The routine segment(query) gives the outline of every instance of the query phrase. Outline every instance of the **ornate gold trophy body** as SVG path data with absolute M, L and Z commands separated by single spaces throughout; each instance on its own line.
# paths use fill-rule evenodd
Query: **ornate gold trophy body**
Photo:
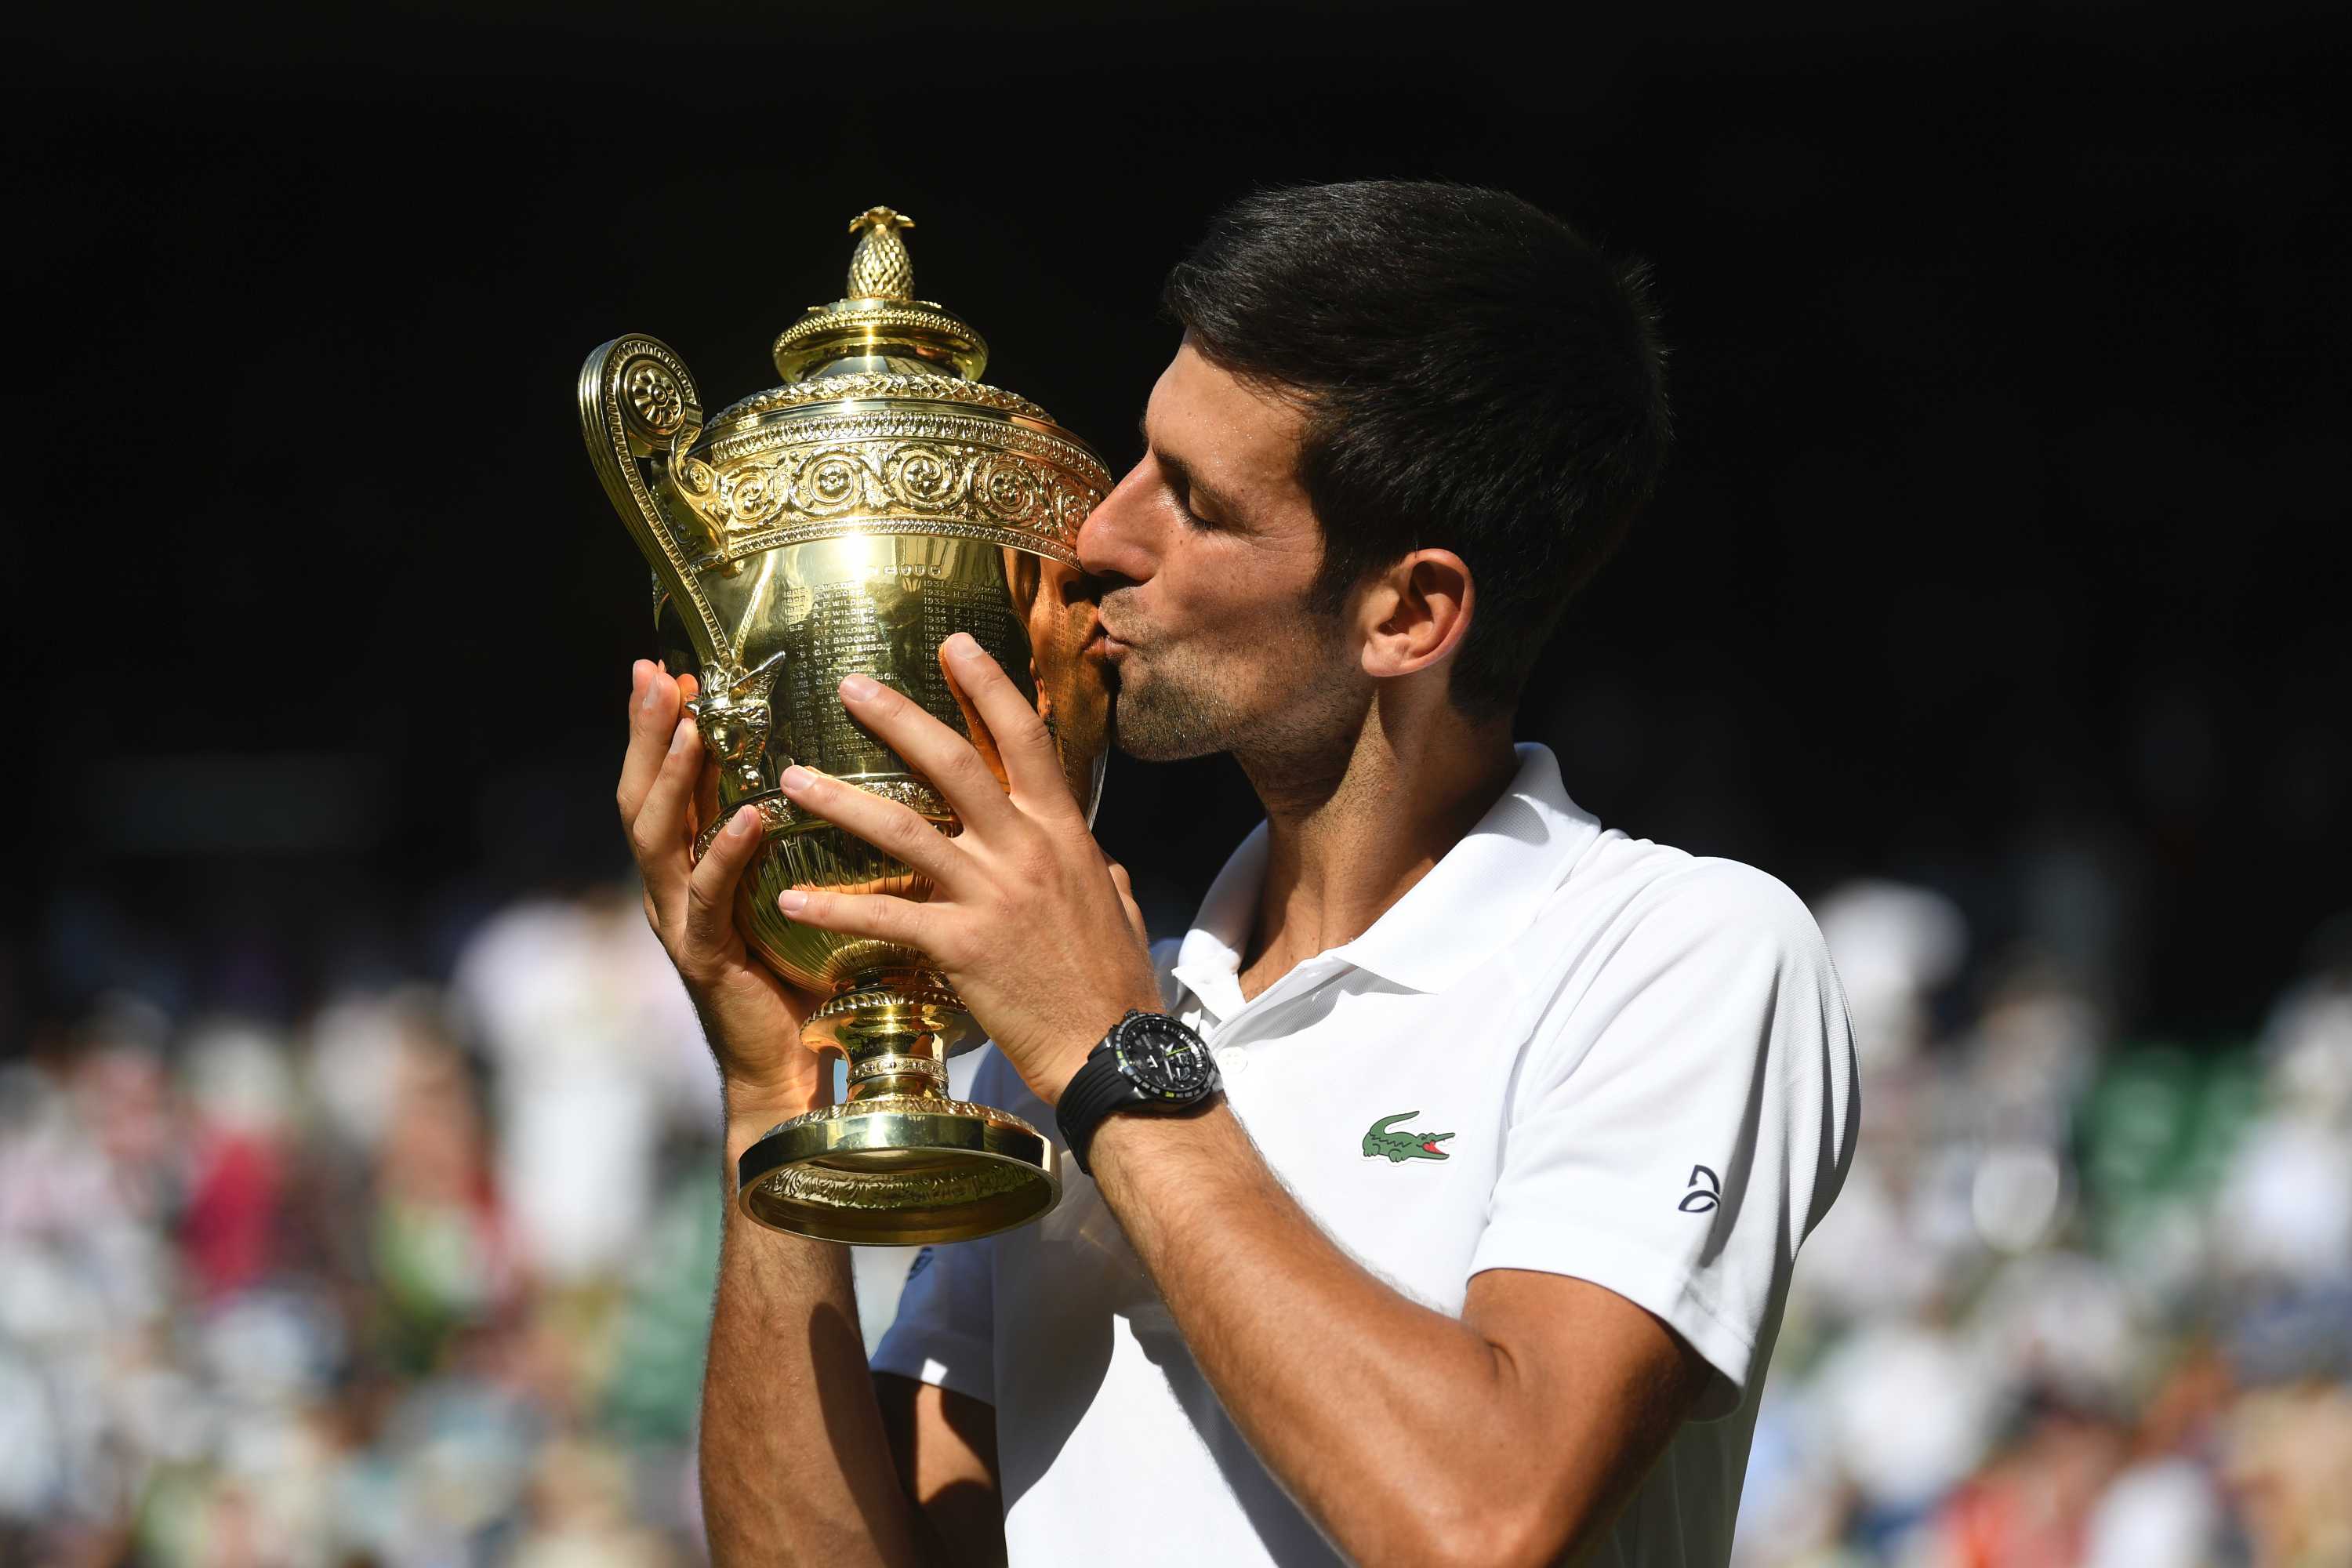
M 1093 603 L 1074 594 L 1077 528 L 1111 483 L 1100 458 L 1032 403 L 977 382 L 988 353 L 978 333 L 934 304 L 914 300 L 902 216 L 878 206 L 859 217 L 846 299 L 811 310 L 773 345 L 783 385 L 737 403 L 704 425 L 698 389 L 676 353 L 652 338 L 623 337 L 591 354 L 580 380 L 583 428 L 600 479 L 653 570 L 655 612 L 671 671 L 698 674 L 697 725 L 719 770 L 719 809 L 695 850 L 742 804 L 761 811 L 766 840 L 745 880 L 735 915 L 751 950 L 793 982 L 831 994 L 807 1022 L 803 1043 L 847 1057 L 848 1099 L 778 1126 L 741 1157 L 738 1196 L 749 1215 L 782 1230 L 840 1242 L 921 1244 L 984 1235 L 1044 1215 L 1060 1195 L 1052 1151 L 1036 1130 L 1003 1110 L 948 1100 L 945 1058 L 982 1043 L 970 1013 L 920 951 L 826 932 L 785 919 L 774 900 L 788 886 L 928 898 L 929 879 L 785 801 L 776 781 L 795 762 L 905 803 L 950 834 L 960 827 L 944 799 L 845 714 L 835 688 L 848 673 L 870 673 L 969 736 L 971 729 L 939 664 L 939 645 L 959 629 L 973 636 L 1033 700 L 1055 740 L 1073 793 L 1091 821 L 1107 754 L 1109 695 L 1104 666 L 1085 651 L 1097 622 Z

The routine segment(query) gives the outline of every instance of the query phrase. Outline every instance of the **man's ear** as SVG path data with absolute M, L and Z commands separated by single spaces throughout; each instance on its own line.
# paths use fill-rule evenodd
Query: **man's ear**
M 1362 666 L 1368 676 L 1382 679 L 1412 674 L 1450 656 L 1466 633 L 1475 605 L 1475 589 L 1469 567 L 1455 552 L 1440 549 L 1423 549 L 1403 556 L 1371 580 L 1360 604 L 1360 624 L 1364 627 Z

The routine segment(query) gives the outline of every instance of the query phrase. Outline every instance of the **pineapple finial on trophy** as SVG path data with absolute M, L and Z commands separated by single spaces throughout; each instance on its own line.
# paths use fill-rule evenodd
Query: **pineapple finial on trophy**
M 861 236 L 850 264 L 845 298 L 903 300 L 913 299 L 911 261 L 898 231 L 914 228 L 915 221 L 886 206 L 875 205 L 850 221 L 849 232 Z
M 851 220 L 848 232 L 860 236 L 849 267 L 845 297 L 829 304 L 814 306 L 777 338 L 773 346 L 774 362 L 787 383 L 846 374 L 944 374 L 976 381 L 987 365 L 987 343 L 975 330 L 938 304 L 914 298 L 911 261 L 900 233 L 914 226 L 913 220 L 887 206 L 875 205 Z

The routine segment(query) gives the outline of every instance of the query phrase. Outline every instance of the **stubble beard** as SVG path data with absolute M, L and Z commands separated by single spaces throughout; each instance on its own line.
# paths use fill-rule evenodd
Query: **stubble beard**
M 1147 762 L 1174 762 L 1231 750 L 1228 737 L 1243 727 L 1232 703 L 1221 691 L 1166 679 L 1126 679 L 1123 674 L 1115 712 L 1114 735 L 1118 751 L 1126 755 Z
M 1273 757 L 1321 752 L 1336 733 L 1361 716 L 1362 696 L 1350 690 L 1339 655 L 1339 618 L 1316 617 L 1305 636 L 1267 650 L 1272 677 L 1253 694 L 1240 681 L 1165 668 L 1122 669 L 1113 729 L 1116 747 L 1122 754 L 1148 762 L 1173 762 L 1222 753 Z M 1139 651 L 1127 661 L 1131 667 L 1146 657 Z

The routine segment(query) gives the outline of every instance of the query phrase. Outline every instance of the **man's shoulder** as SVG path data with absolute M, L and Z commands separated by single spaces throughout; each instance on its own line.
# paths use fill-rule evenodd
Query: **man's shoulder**
M 1565 885 L 1552 909 L 1559 969 L 1553 983 L 1541 988 L 1525 1050 L 1543 1068 L 1527 1075 L 1530 1086 L 1556 1084 L 1606 1052 L 1605 1072 L 1675 1086 L 1676 1103 L 1702 1115 L 1720 1092 L 1738 1094 L 1760 1074 L 1805 1097 L 1824 1096 L 1833 1105 L 1851 1106 L 1855 1068 L 1843 994 L 1819 926 L 1802 900 L 1780 879 L 1751 865 L 1613 836 L 1569 879 L 1588 878 L 1580 906 Z
M 1699 948 L 1727 944 L 1748 949 L 1765 947 L 1789 955 L 1826 956 L 1819 926 L 1803 900 L 1778 877 L 1745 862 L 1688 851 L 1613 832 L 1602 836 L 1563 880 L 1545 910 L 1544 923 L 1556 930 L 1580 924 L 1608 929 L 1615 937 L 1608 951 L 1633 938 L 1643 947 Z

